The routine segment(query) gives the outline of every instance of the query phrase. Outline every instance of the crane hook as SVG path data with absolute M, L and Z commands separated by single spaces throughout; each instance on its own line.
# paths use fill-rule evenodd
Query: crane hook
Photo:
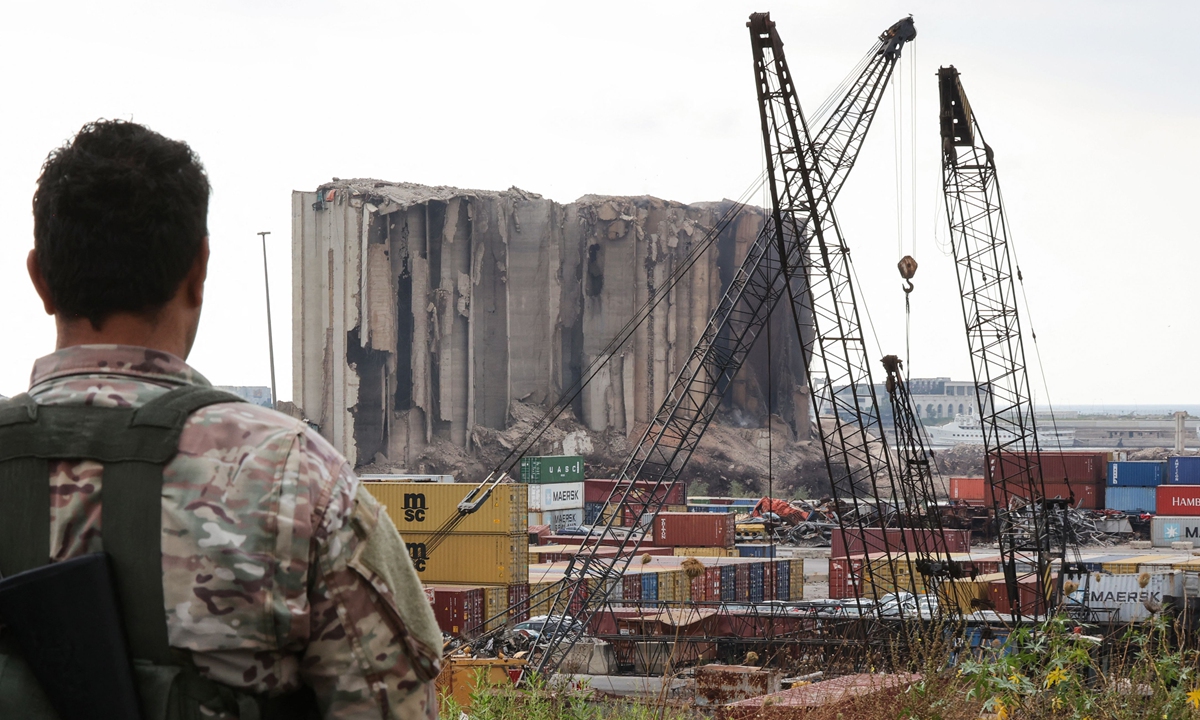
M 918 265 L 916 260 L 910 255 L 906 255 L 899 261 L 897 266 L 901 276 L 904 281 L 903 289 L 906 294 L 912 293 L 914 286 L 911 281 L 915 274 Z

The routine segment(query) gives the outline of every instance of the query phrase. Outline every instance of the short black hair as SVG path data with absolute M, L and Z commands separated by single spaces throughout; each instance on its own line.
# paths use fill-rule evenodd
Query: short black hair
M 101 120 L 85 125 L 70 142 L 50 153 L 42 168 L 33 200 L 35 253 L 52 298 L 61 314 L 86 319 L 98 330 L 106 318 L 116 312 L 154 313 L 171 299 L 196 260 L 207 232 L 207 213 L 211 187 L 201 161 L 186 143 L 165 137 L 137 123 L 114 120 Z

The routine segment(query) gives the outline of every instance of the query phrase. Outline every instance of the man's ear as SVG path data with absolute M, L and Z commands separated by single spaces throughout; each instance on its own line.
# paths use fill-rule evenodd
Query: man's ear
M 202 241 L 201 247 L 191 268 L 185 279 L 186 289 L 185 298 L 190 308 L 199 308 L 203 302 L 204 286 L 207 275 L 207 266 L 210 254 L 209 241 L 206 236 Z
M 36 250 L 31 249 L 27 257 L 27 270 L 36 291 L 42 301 L 46 315 L 56 315 L 57 308 L 45 278 L 40 267 L 36 254 Z

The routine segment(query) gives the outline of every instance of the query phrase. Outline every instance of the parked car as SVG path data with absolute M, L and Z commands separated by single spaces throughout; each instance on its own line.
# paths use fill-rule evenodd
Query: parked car
M 896 593 L 890 593 L 881 597 L 878 606 L 878 611 L 881 617 L 909 617 L 925 619 L 931 619 L 937 616 L 938 610 L 938 605 L 936 597 L 932 595 L 914 595 L 910 593 L 901 591 Z
M 510 634 L 515 635 L 522 635 L 536 639 L 543 634 L 556 632 L 561 622 L 572 631 L 579 632 L 583 629 L 582 624 L 571 616 L 560 616 L 540 615 L 517 624 L 511 629 Z

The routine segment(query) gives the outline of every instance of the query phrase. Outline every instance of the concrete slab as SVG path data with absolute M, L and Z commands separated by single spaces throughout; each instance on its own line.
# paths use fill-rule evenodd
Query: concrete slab
M 570 676 L 556 676 L 556 678 L 569 678 L 576 682 L 586 683 L 588 687 L 600 694 L 611 697 L 660 698 L 666 692 L 667 698 L 689 698 L 694 696 L 694 681 L 689 678 L 677 678 L 578 674 Z

